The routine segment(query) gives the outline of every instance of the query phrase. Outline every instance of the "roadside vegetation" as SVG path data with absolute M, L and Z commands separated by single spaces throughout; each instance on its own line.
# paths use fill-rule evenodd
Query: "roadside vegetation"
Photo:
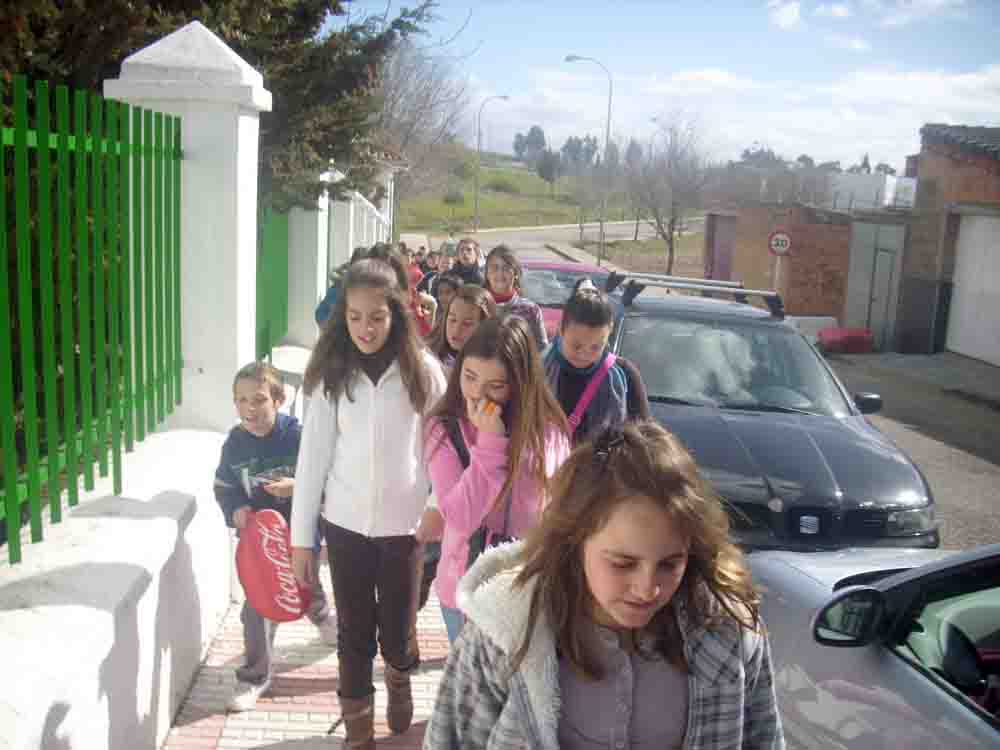
M 605 257 L 611 264 L 636 272 L 653 273 L 667 273 L 667 246 L 665 240 L 657 238 L 634 240 L 614 240 L 607 242 Z M 704 247 L 704 234 L 700 232 L 685 232 L 676 238 L 674 263 L 671 273 L 676 276 L 683 276 L 701 278 L 704 273 L 703 259 Z M 575 246 L 597 257 L 599 249 L 599 242 L 588 240 L 582 243 L 574 242 Z
M 597 221 L 600 215 L 599 201 L 590 198 L 580 203 L 581 179 L 570 176 L 559 177 L 551 184 L 542 179 L 536 172 L 507 158 L 495 166 L 496 157 L 484 154 L 484 163 L 480 175 L 480 228 L 494 228 L 578 223 L 583 215 L 583 221 Z M 475 151 L 454 148 L 447 179 L 422 187 L 414 186 L 413 194 L 401 200 L 398 214 L 402 232 L 420 231 L 460 233 L 472 229 L 475 207 Z M 613 193 L 609 202 L 609 221 L 629 218 L 625 196 L 621 193 Z

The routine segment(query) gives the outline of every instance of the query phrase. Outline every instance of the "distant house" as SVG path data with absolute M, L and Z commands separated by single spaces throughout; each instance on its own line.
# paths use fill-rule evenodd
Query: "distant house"
M 899 351 L 927 353 L 948 350 L 1000 365 L 1000 127 L 979 127 L 927 124 L 921 129 L 922 145 L 919 155 L 908 160 L 908 173 L 916 167 L 917 193 L 904 255 L 895 338 Z

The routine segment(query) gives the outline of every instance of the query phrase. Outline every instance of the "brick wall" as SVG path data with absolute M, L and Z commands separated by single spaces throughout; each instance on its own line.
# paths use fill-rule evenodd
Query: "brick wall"
M 918 170 L 919 179 L 936 180 L 937 185 L 942 202 L 1000 202 L 1000 161 L 986 155 L 943 144 L 924 144 L 920 155 Z
M 789 314 L 831 316 L 841 320 L 845 302 L 850 256 L 851 224 L 800 223 L 792 226 L 793 250 L 783 271 L 782 293 Z
M 769 289 L 774 286 L 775 257 L 768 252 L 767 239 L 770 232 L 780 227 L 788 231 L 793 241 L 792 253 L 782 260 L 780 288 L 788 313 L 798 315 L 830 315 L 841 319 L 845 300 L 850 248 L 850 225 L 846 216 L 822 214 L 801 205 L 749 204 L 739 210 L 733 254 L 733 279 L 743 281 L 747 287 Z
M 1000 161 L 983 154 L 940 143 L 924 143 L 917 162 L 918 188 L 904 259 L 897 316 L 897 348 L 903 352 L 932 352 L 943 350 L 951 291 L 951 283 L 955 262 L 958 217 L 947 212 L 950 203 L 1000 203 Z

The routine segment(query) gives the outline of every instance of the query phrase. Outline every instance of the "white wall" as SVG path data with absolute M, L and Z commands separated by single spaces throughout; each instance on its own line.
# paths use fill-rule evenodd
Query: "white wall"
M 125 59 L 119 79 L 105 81 L 105 96 L 182 117 L 181 294 L 182 379 L 183 401 L 167 423 L 173 426 L 225 430 L 231 422 L 231 383 L 234 372 L 255 358 L 257 226 L 257 188 L 259 113 L 271 109 L 271 97 L 260 75 L 197 20 Z

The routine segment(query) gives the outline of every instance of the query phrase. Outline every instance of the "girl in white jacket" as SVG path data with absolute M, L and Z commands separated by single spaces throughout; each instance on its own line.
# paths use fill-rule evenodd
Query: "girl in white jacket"
M 297 466 L 291 527 L 294 572 L 301 583 L 311 583 L 314 529 L 320 513 L 328 550 L 338 625 L 339 693 L 346 733 L 345 748 L 374 749 L 373 714 L 373 660 L 379 645 L 385 664 L 385 682 L 388 694 L 387 724 L 397 734 L 409 728 L 413 709 L 409 674 L 418 664 L 415 639 L 411 638 L 416 610 L 421 551 L 413 531 L 427 503 L 429 483 L 423 457 L 422 418 L 444 391 L 445 381 L 439 362 L 420 342 L 393 269 L 384 260 L 365 259 L 349 267 L 332 315 L 322 332 L 306 370 L 303 387 L 312 397 L 304 427 Z

